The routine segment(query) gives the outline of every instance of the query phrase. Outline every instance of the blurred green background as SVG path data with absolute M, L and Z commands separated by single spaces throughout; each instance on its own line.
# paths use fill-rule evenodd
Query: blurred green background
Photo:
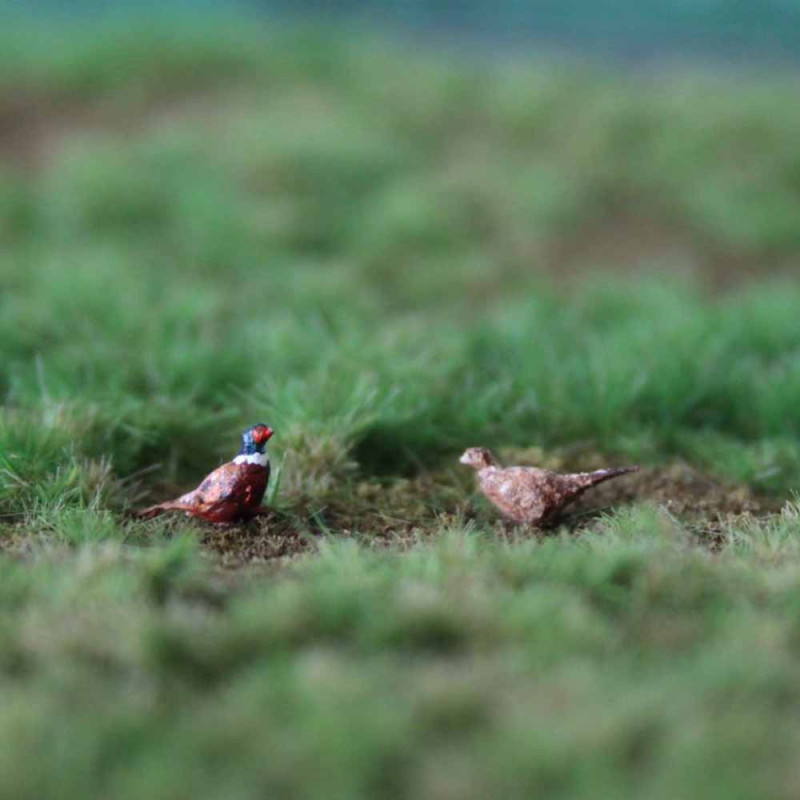
M 330 6 L 53 4 L 4 3 L 0 43 L 0 795 L 18 798 L 365 798 L 796 797 L 798 786 L 800 515 L 794 496 L 800 464 L 800 167 L 796 3 L 619 4 L 427 4 Z M 550 532 L 516 530 L 500 521 L 456 461 L 463 448 L 490 445 L 505 461 L 574 470 L 637 461 L 643 472 L 595 494 Z M 240 428 L 262 419 L 275 427 L 270 519 L 225 531 L 182 519 L 132 520 L 130 510 L 189 488 L 237 449 Z
M 230 0 L 222 3 L 209 0 L 173 0 L 157 3 L 147 0 L 133 5 L 130 0 L 36 0 L 35 4 L 18 0 L 2 0 L 10 12 L 58 15 L 62 19 L 79 18 L 90 19 L 103 14 L 126 14 L 133 9 L 180 10 L 192 13 L 218 11 L 268 15 L 271 20 L 316 21 L 362 24 L 420 34 L 463 47 L 491 49 L 512 44 L 521 48 L 549 47 L 635 60 L 687 56 L 719 60 L 765 62 L 796 61 L 800 52 L 800 4 L 795 0 L 694 0 L 620 0 L 599 4 L 584 0 L 503 0 L 493 3 L 482 0 L 407 0 L 401 4 L 380 0 Z

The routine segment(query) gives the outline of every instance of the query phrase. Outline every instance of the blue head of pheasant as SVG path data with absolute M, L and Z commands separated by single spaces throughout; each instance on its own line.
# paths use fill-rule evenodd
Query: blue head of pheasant
M 267 424 L 259 423 L 248 428 L 243 431 L 241 437 L 241 448 L 238 454 L 244 456 L 264 453 L 266 444 L 273 435 L 273 430 Z

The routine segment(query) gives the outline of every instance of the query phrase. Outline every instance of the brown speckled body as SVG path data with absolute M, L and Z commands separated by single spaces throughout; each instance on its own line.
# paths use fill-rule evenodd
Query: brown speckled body
M 270 467 L 253 464 L 237 464 L 229 462 L 210 473 L 196 489 L 174 500 L 159 504 L 139 512 L 139 517 L 150 518 L 167 511 L 184 511 L 187 515 L 198 517 L 214 523 L 228 523 L 246 520 L 264 511 L 260 505 L 268 484 L 270 473 Z
M 602 482 L 639 469 L 635 467 L 602 470 L 586 473 L 562 474 L 531 467 L 500 467 L 490 452 L 482 448 L 471 448 L 462 457 L 461 462 L 476 468 L 479 487 L 483 494 L 506 516 L 516 523 L 535 526 L 543 525 L 553 521 L 568 503 L 588 489 Z

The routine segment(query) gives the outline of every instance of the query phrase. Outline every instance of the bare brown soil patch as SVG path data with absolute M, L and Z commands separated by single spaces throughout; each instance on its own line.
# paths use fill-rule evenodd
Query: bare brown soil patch
M 747 487 L 722 481 L 678 461 L 665 467 L 650 467 L 593 488 L 568 508 L 553 529 L 541 530 L 521 528 L 502 518 L 496 510 L 475 491 L 471 472 L 454 470 L 397 480 L 360 480 L 340 488 L 339 493 L 323 499 L 299 502 L 288 511 L 277 511 L 246 524 L 226 527 L 198 522 L 201 545 L 221 574 L 274 572 L 300 556 L 313 553 L 323 537 L 350 538 L 370 548 L 399 547 L 403 550 L 426 542 L 444 528 L 471 525 L 503 539 L 550 536 L 555 532 L 592 532 L 601 516 L 634 503 L 657 505 L 689 531 L 698 545 L 714 550 L 724 539 L 725 531 L 738 523 L 779 512 L 785 500 L 758 494 Z M 567 452 L 546 454 L 536 449 L 499 451 L 505 463 L 534 464 L 554 469 L 592 469 L 608 464 L 607 459 L 591 454 L 576 458 Z M 0 550 L 23 559 L 31 556 L 36 545 L 48 542 L 49 531 L 33 532 L 21 521 L 9 522 L 0 529 Z M 164 517 L 158 524 L 170 530 L 184 518 Z M 67 547 L 53 542 L 54 548 Z
M 580 273 L 593 268 L 626 272 L 638 270 L 645 264 L 663 264 L 673 268 L 686 268 L 698 262 L 696 243 L 685 226 L 669 221 L 664 214 L 637 209 L 622 208 L 600 214 L 578 225 L 574 232 L 550 242 L 547 255 L 547 261 L 556 274 Z
M 0 88 L 0 163 L 22 172 L 34 171 L 45 167 L 52 156 L 57 153 L 66 139 L 84 134 L 99 133 L 110 133 L 124 140 L 139 134 L 156 121 L 187 110 L 192 111 L 200 98 L 204 100 L 207 89 L 199 89 L 178 93 L 174 91 L 123 98 L 104 97 L 88 98 L 30 90 L 11 90 Z M 214 112 L 206 110 L 210 118 Z
M 367 547 L 411 547 L 424 542 L 444 527 L 473 524 L 502 538 L 550 535 L 551 531 L 525 530 L 505 520 L 475 492 L 470 475 L 452 472 L 384 482 L 370 480 L 353 483 L 347 493 L 318 501 L 315 505 L 296 509 L 290 514 L 278 513 L 245 526 L 208 529 L 202 541 L 226 568 L 281 563 L 313 550 L 322 536 L 354 538 Z M 697 534 L 698 543 L 713 548 L 720 529 L 737 520 L 779 512 L 783 502 L 780 498 L 761 496 L 746 487 L 725 482 L 678 462 L 665 467 L 647 468 L 594 488 L 569 507 L 555 528 L 577 532 L 590 529 L 601 514 L 635 503 L 648 503 L 660 507 Z M 559 470 L 567 456 L 542 457 L 538 450 L 515 451 L 514 463 L 536 463 Z M 599 457 L 581 459 L 580 469 L 592 469 L 607 463 Z
M 782 275 L 791 269 L 787 259 L 730 245 L 699 230 L 687 220 L 683 220 L 663 209 L 648 208 L 647 203 L 631 203 L 600 213 L 577 226 L 570 234 L 552 239 L 546 247 L 543 259 L 547 271 L 557 277 L 567 278 L 580 277 L 592 272 L 615 274 L 659 273 L 682 274 L 697 277 L 711 290 L 723 290 L 734 287 L 751 278 L 763 278 L 765 273 Z
M 99 110 L 86 101 L 31 92 L 0 92 L 0 160 L 13 167 L 28 170 L 38 166 L 55 143 L 72 131 L 93 129 L 102 125 Z
M 222 566 L 226 568 L 235 568 L 245 564 L 254 565 L 264 564 L 278 560 L 285 561 L 314 549 L 314 544 L 308 533 L 304 532 L 296 519 L 276 512 L 266 517 L 259 518 L 245 525 L 229 526 L 204 526 L 202 544 L 217 556 Z
M 575 508 L 579 510 L 600 506 L 613 507 L 626 503 L 645 502 L 655 503 L 674 515 L 699 514 L 712 516 L 719 514 L 763 514 L 779 510 L 781 502 L 771 497 L 759 496 L 747 487 L 727 484 L 681 463 L 677 463 L 665 468 L 648 468 L 601 485 L 587 493 L 576 502 Z

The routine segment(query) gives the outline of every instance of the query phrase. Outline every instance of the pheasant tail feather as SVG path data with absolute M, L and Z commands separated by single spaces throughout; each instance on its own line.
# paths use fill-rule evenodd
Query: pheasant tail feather
M 581 490 L 590 488 L 611 479 L 627 474 L 638 471 L 639 466 L 631 466 L 626 467 L 603 469 L 588 473 L 581 473 L 575 476 L 576 484 Z
M 175 501 L 176 502 L 167 502 L 151 506 L 140 511 L 136 512 L 135 516 L 142 519 L 152 519 L 168 511 L 185 511 L 190 512 L 194 510 L 193 506 L 183 503 Z

